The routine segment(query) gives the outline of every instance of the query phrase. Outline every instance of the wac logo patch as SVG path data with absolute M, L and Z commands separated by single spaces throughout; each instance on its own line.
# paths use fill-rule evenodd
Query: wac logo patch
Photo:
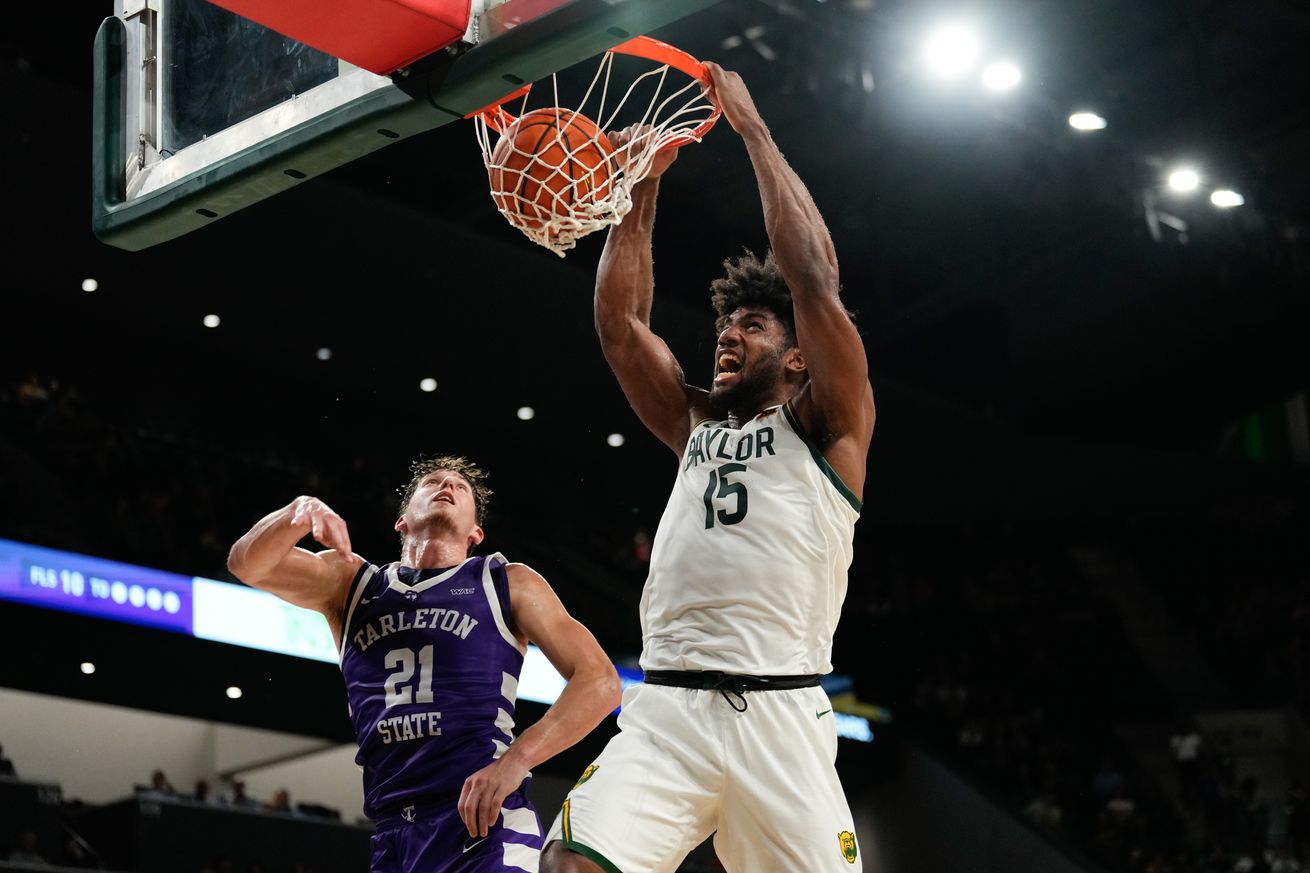
M 854 864 L 857 858 L 857 850 L 855 836 L 851 831 L 843 831 L 838 834 L 840 847 L 843 856 L 848 863 Z
M 592 764 L 585 769 L 583 773 L 575 784 L 574 788 L 576 788 L 587 782 L 598 769 L 598 765 Z

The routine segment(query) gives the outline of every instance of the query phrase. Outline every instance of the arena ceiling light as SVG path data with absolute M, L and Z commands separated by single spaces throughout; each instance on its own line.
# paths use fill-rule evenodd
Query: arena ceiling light
M 619 433 L 612 433 L 607 436 L 606 441 L 608 446 L 615 448 L 623 446 L 625 442 L 625 437 Z
M 420 390 L 426 393 L 434 392 L 438 386 L 437 380 L 430 377 L 428 377 L 421 380 L 419 384 Z
M 1169 188 L 1180 193 L 1189 193 L 1196 190 L 1200 184 L 1200 176 L 1196 170 L 1188 167 L 1180 167 L 1170 171 L 1167 181 Z
M 234 700 L 242 698 L 243 693 L 241 688 L 237 686 L 228 686 L 225 691 L 227 698 Z
M 98 290 L 98 281 L 92 277 L 82 280 L 81 287 L 84 292 L 91 293 Z
M 517 409 L 516 414 L 517 418 L 522 421 L 527 421 L 532 420 L 535 416 L 535 410 L 529 406 L 522 406 Z
M 322 347 L 316 350 L 316 358 L 320 361 L 329 361 L 332 357 L 332 352 L 330 348 Z
M 1022 73 L 1016 65 L 1007 61 L 991 63 L 982 71 L 981 80 L 986 89 L 995 92 L 1002 92 L 1010 90 L 1017 86 L 1022 78 Z
M 1220 208 L 1232 208 L 1240 206 L 1245 203 L 1244 197 L 1238 192 L 1228 189 L 1219 189 L 1212 192 L 1210 196 L 1210 200 L 1213 205 Z
M 931 32 L 924 45 L 923 56 L 927 68 L 935 75 L 941 78 L 956 78 L 974 68 L 980 53 L 980 42 L 975 29 L 966 23 L 958 22 L 941 26 Z
M 1107 128 L 1107 122 L 1105 118 L 1093 112 L 1087 111 L 1080 111 L 1069 115 L 1068 124 L 1076 130 L 1085 131 L 1098 131 Z
M 221 323 L 221 318 L 216 314 L 206 314 L 202 321 L 203 325 L 207 328 L 217 328 Z
M 96 667 L 94 663 L 90 662 L 82 662 L 80 665 L 81 672 L 86 675 L 93 675 L 96 671 Z

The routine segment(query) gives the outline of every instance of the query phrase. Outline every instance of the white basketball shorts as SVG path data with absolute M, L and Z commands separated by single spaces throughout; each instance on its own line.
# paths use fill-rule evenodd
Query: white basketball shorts
M 626 689 L 617 734 L 570 792 L 547 837 L 592 860 L 609 873 L 671 873 L 692 849 L 713 833 L 715 851 L 729 873 L 849 873 L 862 869 L 852 818 L 834 766 L 837 742 L 830 701 L 820 687 L 745 692 L 746 710 L 739 713 L 719 691 L 640 684 Z

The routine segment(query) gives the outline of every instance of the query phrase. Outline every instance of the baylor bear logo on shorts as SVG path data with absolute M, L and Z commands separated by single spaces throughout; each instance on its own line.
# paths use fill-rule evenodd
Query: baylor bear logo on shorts
M 597 771 L 599 765 L 591 764 L 585 769 L 583 773 L 575 784 L 575 789 L 590 779 L 593 774 Z
M 839 833 L 839 843 L 843 856 L 848 863 L 854 864 L 857 857 L 857 850 L 855 836 L 851 831 L 843 831 Z

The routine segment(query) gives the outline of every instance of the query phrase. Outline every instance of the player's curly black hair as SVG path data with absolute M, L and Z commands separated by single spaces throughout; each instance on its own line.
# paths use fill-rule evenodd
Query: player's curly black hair
M 710 283 L 710 303 L 714 303 L 714 329 L 721 333 L 732 314 L 742 307 L 759 307 L 773 313 L 782 324 L 788 346 L 796 346 L 796 318 L 791 307 L 791 290 L 783 279 L 771 248 L 762 262 L 751 249 L 743 249 L 741 256 L 723 261 L 724 276 Z M 854 314 L 848 311 L 845 316 L 854 322 Z
M 773 313 L 783 325 L 788 346 L 797 346 L 792 297 L 770 250 L 762 261 L 748 248 L 741 256 L 724 260 L 725 275 L 711 283 L 712 296 L 711 301 L 716 313 L 715 329 L 721 333 L 732 313 L 743 306 L 764 308 Z
M 711 301 L 716 313 L 715 330 L 721 333 L 733 311 L 745 306 L 764 308 L 773 313 L 783 325 L 788 346 L 797 346 L 792 296 L 771 251 L 761 260 L 750 249 L 744 249 L 741 257 L 724 259 L 725 276 L 711 282 Z M 851 311 L 845 310 L 847 317 L 854 321 L 855 317 Z
M 412 477 L 407 485 L 397 490 L 400 495 L 399 513 L 403 515 L 406 510 L 415 490 L 424 477 L 438 470 L 449 470 L 459 474 L 469 483 L 474 498 L 476 523 L 480 526 L 484 525 L 488 504 L 493 491 L 485 485 L 487 473 L 463 456 L 437 456 L 429 458 L 421 458 L 412 462 L 410 466 Z

